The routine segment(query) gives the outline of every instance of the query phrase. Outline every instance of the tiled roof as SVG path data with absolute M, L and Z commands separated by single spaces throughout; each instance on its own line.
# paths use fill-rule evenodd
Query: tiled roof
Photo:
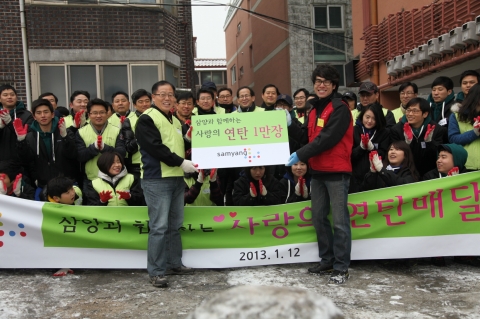
M 195 66 L 195 68 L 200 68 L 204 67 L 208 68 L 215 67 L 221 67 L 226 68 L 226 59 L 222 59 L 214 58 L 210 59 L 206 58 L 195 58 L 194 62 Z

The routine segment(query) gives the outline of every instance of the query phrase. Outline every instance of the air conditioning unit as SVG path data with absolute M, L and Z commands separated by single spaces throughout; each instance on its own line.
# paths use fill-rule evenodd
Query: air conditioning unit
M 436 57 L 440 57 L 441 55 L 439 51 L 439 49 L 438 38 L 432 38 L 434 39 L 430 39 L 427 43 L 428 47 L 427 55 L 432 58 Z
M 410 62 L 412 66 L 421 66 L 423 63 L 419 61 L 418 60 L 418 48 L 416 48 L 414 49 L 409 51 L 410 61 Z
M 398 72 L 402 72 L 403 71 L 402 64 L 402 60 L 400 55 L 394 58 L 394 70 Z
M 386 62 L 387 70 L 387 74 L 391 76 L 396 76 L 397 74 L 397 73 L 394 69 L 394 60 L 392 60 L 394 59 L 390 60 Z
M 401 56 L 402 66 L 402 68 L 404 71 L 412 69 L 410 53 L 406 53 Z
M 450 46 L 450 34 L 448 33 L 444 34 L 442 34 L 442 35 L 438 37 L 439 52 L 442 53 L 452 53 L 453 51 L 453 50 Z
M 431 61 L 431 57 L 428 54 L 428 44 L 423 44 L 418 47 L 417 59 L 418 63 L 430 62 Z M 421 65 L 420 63 L 419 65 Z
M 476 22 L 476 35 L 479 36 L 480 36 L 480 16 L 477 16 L 475 20 Z
M 478 42 L 478 37 L 475 32 L 476 32 L 476 22 L 474 21 L 470 21 L 462 25 L 462 41 L 465 43 L 469 43 L 474 44 Z
M 465 43 L 462 40 L 462 27 L 457 27 L 453 29 L 449 32 L 450 41 L 449 39 L 449 41 L 450 47 L 453 49 L 460 49 L 465 47 Z

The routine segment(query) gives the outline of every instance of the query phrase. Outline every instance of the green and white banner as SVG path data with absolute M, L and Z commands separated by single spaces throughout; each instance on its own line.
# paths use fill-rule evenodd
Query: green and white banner
M 470 255 L 480 255 L 480 226 L 479 183 L 480 171 L 452 177 L 355 194 L 349 197 L 353 241 L 352 248 L 352 259 L 380 259 Z M 146 207 L 80 207 L 30 201 L 0 195 L 0 268 L 146 268 L 146 252 L 148 233 L 148 216 Z M 184 225 L 181 231 L 184 253 L 183 261 L 185 265 L 198 268 L 216 268 L 319 261 L 318 252 L 310 202 L 260 207 L 185 207 Z
M 288 130 L 285 111 L 277 111 L 240 113 L 196 116 L 192 117 L 192 161 L 197 164 L 199 168 L 215 168 L 256 166 L 285 164 L 290 156 L 288 138 Z

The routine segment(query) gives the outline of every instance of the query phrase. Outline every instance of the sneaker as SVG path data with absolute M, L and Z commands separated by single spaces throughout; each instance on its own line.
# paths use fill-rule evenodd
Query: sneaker
M 167 287 L 168 285 L 168 281 L 166 277 L 162 275 L 160 275 L 156 276 L 150 277 L 150 281 L 154 287 Z
M 342 284 L 346 282 L 349 277 L 348 269 L 347 271 L 344 271 L 334 270 L 328 282 L 328 284 Z
M 168 269 L 166 270 L 165 275 L 193 275 L 194 271 L 194 269 L 189 267 L 183 266 L 183 265 L 181 266 L 176 268 Z
M 333 271 L 333 265 L 319 263 L 319 264 L 314 267 L 308 268 L 308 272 L 315 274 L 322 275 L 330 275 Z

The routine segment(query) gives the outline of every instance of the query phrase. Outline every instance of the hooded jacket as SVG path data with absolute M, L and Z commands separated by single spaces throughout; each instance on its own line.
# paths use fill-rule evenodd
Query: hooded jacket
M 427 100 L 431 106 L 431 110 L 430 114 L 434 122 L 440 123 L 443 119 L 448 122 L 443 126 L 447 127 L 450 116 L 452 112 L 451 108 L 454 103 L 455 105 L 455 95 L 453 89 L 451 93 L 444 101 L 437 103 L 433 100 L 432 94 L 429 94 Z
M 287 171 L 280 181 L 282 194 L 282 203 L 292 203 L 310 200 L 311 199 L 310 186 L 311 178 L 307 177 L 305 181 L 308 191 L 308 197 L 306 198 L 297 195 L 295 192 L 296 183 L 295 183 L 293 175 L 288 172 Z
M 6 125 L 3 129 L 0 129 L 0 144 L 1 148 L 0 155 L 0 161 L 7 161 L 12 160 L 17 163 L 26 164 L 26 162 L 18 156 L 17 151 L 17 136 L 15 130 L 13 126 L 13 121 L 17 118 L 21 118 L 23 125 L 27 124 L 30 125 L 33 121 L 33 117 L 30 111 L 26 110 L 24 103 L 20 101 L 18 101 L 14 109 L 10 110 L 11 122 Z M 0 103 L 0 111 L 4 108 Z
M 466 171 L 465 165 L 467 161 L 468 156 L 468 152 L 460 145 L 454 144 L 441 144 L 438 149 L 438 153 L 443 150 L 445 150 L 452 154 L 453 157 L 454 167 L 458 167 L 460 173 L 465 173 Z M 437 168 L 435 168 L 425 174 L 422 178 L 422 180 L 429 180 L 438 178 L 442 178 L 447 176 L 447 174 L 439 172 Z
M 360 145 L 361 141 L 361 134 L 364 134 L 364 127 L 362 123 L 357 121 L 357 126 L 355 124 L 353 136 L 354 139 L 351 160 L 352 166 L 352 177 L 350 180 L 350 184 L 349 193 L 355 193 L 360 191 L 360 187 L 366 174 L 370 171 L 370 166 L 369 155 L 371 151 L 367 149 L 362 149 Z M 386 128 L 380 131 L 375 130 L 370 139 L 374 146 L 373 150 L 377 151 L 382 158 L 386 158 L 390 144 L 390 137 L 389 132 Z
M 77 161 L 77 150 L 73 134 L 67 130 L 67 135 L 65 138 L 61 137 L 58 127 L 57 127 L 59 119 L 56 116 L 52 121 L 52 127 L 50 132 L 43 132 L 40 127 L 37 121 L 33 122 L 26 137 L 23 141 L 17 141 L 18 151 L 19 155 L 28 162 L 27 170 L 32 179 L 32 182 L 36 182 L 37 186 L 44 187 L 50 179 L 62 175 L 75 180 L 77 168 L 80 164 Z
M 446 130 L 446 128 L 439 125 L 436 122 L 432 121 L 429 114 L 424 120 L 421 128 L 417 130 L 413 128 L 414 137 L 412 141 L 409 145 L 414 159 L 415 166 L 420 176 L 422 176 L 436 167 L 437 151 L 437 147 L 444 142 L 444 137 Z M 407 120 L 405 115 L 399 123 L 398 123 L 390 129 L 391 141 L 396 141 L 405 140 L 403 127 Z M 427 124 L 435 125 L 431 142 L 425 142 L 425 135 L 427 128 Z

